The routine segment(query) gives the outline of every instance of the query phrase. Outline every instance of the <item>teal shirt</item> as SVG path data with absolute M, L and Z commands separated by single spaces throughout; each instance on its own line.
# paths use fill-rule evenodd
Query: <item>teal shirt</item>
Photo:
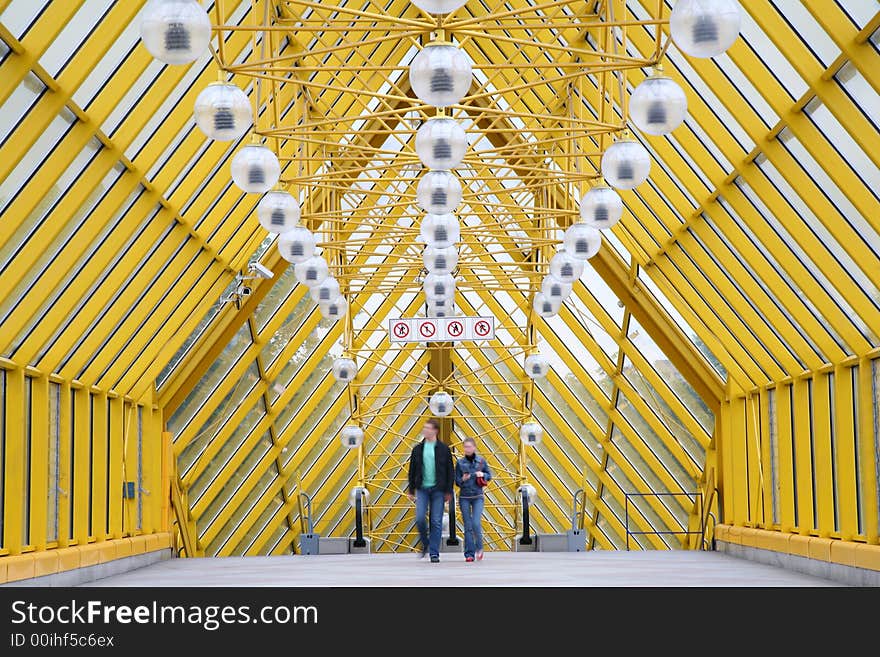
M 436 485 L 436 470 L 435 449 L 436 441 L 429 441 L 425 440 L 423 444 L 423 475 L 422 488 L 428 488 Z

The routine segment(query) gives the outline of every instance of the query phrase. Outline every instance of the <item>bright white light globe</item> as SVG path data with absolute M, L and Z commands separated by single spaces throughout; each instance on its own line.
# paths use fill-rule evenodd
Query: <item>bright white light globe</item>
M 689 55 L 700 58 L 708 58 L 722 54 L 737 40 L 741 26 L 741 17 L 739 3 L 735 0 L 677 0 L 670 16 L 670 27 L 671 37 L 680 50 Z
M 140 31 L 143 44 L 153 57 L 165 63 L 174 65 L 191 63 L 207 52 L 211 38 L 211 22 L 206 10 L 194 0 L 150 0 L 141 14 Z
M 347 449 L 356 449 L 362 444 L 364 437 L 364 431 L 358 426 L 351 425 L 343 428 L 340 432 L 340 443 Z
M 539 423 L 533 421 L 522 423 L 520 430 L 520 438 L 523 443 L 527 445 L 536 445 L 541 442 L 543 435 L 543 429 Z
M 580 278 L 584 270 L 584 261 L 570 255 L 565 251 L 559 251 L 550 259 L 550 274 L 562 282 L 573 283 Z
M 429 246 L 437 248 L 444 248 L 458 243 L 461 238 L 460 229 L 460 225 L 456 217 L 451 214 L 443 214 L 439 215 L 429 214 L 422 219 L 420 227 L 420 239 Z
M 532 379 L 543 378 L 548 374 L 550 367 L 548 360 L 541 353 L 536 353 L 526 356 L 524 363 L 524 369 L 526 376 Z
M 266 193 L 277 183 L 281 173 L 280 164 L 275 153 L 263 145 L 252 144 L 246 146 L 237 152 L 232 161 L 231 166 L 233 182 L 243 191 L 249 193 Z
M 632 189 L 645 181 L 649 176 L 651 165 L 650 153 L 638 142 L 631 139 L 625 139 L 616 142 L 609 147 L 602 156 L 601 163 L 601 170 L 604 177 L 612 186 L 621 189 Z
M 551 275 L 545 276 L 542 282 L 541 291 L 546 299 L 552 302 L 559 304 L 563 303 L 572 293 L 572 283 L 562 281 Z
M 530 506 L 537 502 L 537 489 L 533 485 L 529 484 L 525 484 L 518 488 L 518 501 L 522 502 L 521 501 L 523 492 L 525 492 L 528 502 Z
M 341 357 L 335 359 L 332 365 L 331 371 L 335 380 L 341 382 L 350 382 L 356 377 L 358 370 L 356 363 L 353 359 L 346 357 Z
M 429 273 L 425 278 L 423 284 L 423 289 L 427 300 L 448 300 L 454 295 L 456 287 L 456 282 L 454 277 L 450 274 Z
M 687 97 L 682 88 L 672 79 L 662 76 L 653 76 L 646 79 L 637 86 L 631 96 L 629 107 L 631 120 L 642 132 L 656 136 L 668 134 L 683 123 L 687 114 Z
M 282 234 L 295 229 L 301 219 L 301 211 L 298 201 L 288 192 L 276 190 L 270 190 L 261 199 L 256 208 L 257 216 L 261 225 L 270 233 Z
M 424 248 L 423 257 L 423 261 L 426 269 L 430 272 L 441 274 L 450 274 L 457 266 L 459 255 L 457 247 L 451 246 L 439 249 L 431 246 Z
M 610 228 L 618 222 L 622 216 L 624 207 L 620 195 L 613 189 L 603 184 L 592 188 L 585 193 L 580 204 L 580 215 L 583 223 L 600 230 Z
M 465 129 L 456 121 L 450 118 L 437 117 L 428 120 L 417 131 L 415 141 L 415 150 L 422 164 L 430 170 L 451 170 L 460 166 L 467 150 L 468 144 Z
M 537 292 L 534 297 L 533 304 L 533 308 L 541 317 L 548 318 L 557 315 L 561 305 L 559 302 L 555 302 L 549 299 L 541 292 Z
M 280 255 L 287 261 L 296 264 L 306 261 L 313 256 L 315 252 L 316 240 L 314 235 L 307 229 L 303 226 L 295 226 L 294 228 L 280 235 L 277 241 L 277 245 Z
M 333 277 L 328 275 L 321 283 L 310 288 L 310 294 L 313 301 L 317 303 L 328 303 L 340 296 L 340 286 L 338 281 Z
M 452 396 L 447 391 L 438 391 L 431 396 L 429 402 L 429 407 L 433 415 L 440 417 L 448 416 L 452 412 L 454 403 Z
M 435 15 L 446 14 L 456 10 L 466 4 L 467 0 L 411 0 L 412 4 L 427 12 Z
M 455 45 L 440 42 L 426 45 L 415 57 L 410 65 L 409 77 L 411 86 L 417 97 L 426 104 L 434 107 L 443 108 L 459 103 L 469 91 L 472 81 L 472 65 L 466 54 Z
M 336 321 L 344 317 L 348 309 L 348 303 L 344 296 L 340 296 L 330 302 L 319 304 L 319 309 L 323 318 Z
M 315 256 L 296 264 L 294 268 L 295 277 L 298 282 L 310 288 L 318 285 L 326 279 L 329 273 L 329 268 L 325 259 L 320 256 Z
M 418 206 L 430 214 L 443 215 L 453 212 L 462 201 L 462 188 L 457 176 L 447 171 L 428 171 L 421 178 L 418 184 L 416 193 Z
M 361 497 L 361 507 L 362 509 L 369 504 L 370 497 L 369 492 L 365 487 L 357 486 L 352 488 L 349 494 L 349 503 L 352 508 L 355 508 L 358 497 Z
M 566 231 L 564 237 L 564 245 L 567 253 L 576 258 L 583 260 L 589 259 L 593 257 L 599 252 L 602 242 L 602 238 L 599 230 L 584 223 L 574 223 Z
M 253 123 L 253 116 L 250 102 L 244 91 L 234 84 L 225 82 L 215 82 L 208 85 L 197 97 L 194 106 L 194 115 L 198 128 L 208 137 L 217 141 L 231 141 L 239 138 L 246 133 Z

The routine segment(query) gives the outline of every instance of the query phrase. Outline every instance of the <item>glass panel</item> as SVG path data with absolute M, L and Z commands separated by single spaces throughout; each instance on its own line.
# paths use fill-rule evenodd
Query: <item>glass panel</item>
M 875 472 L 875 481 L 880 483 L 880 359 L 873 359 L 872 364 L 873 378 L 872 376 L 873 398 L 873 432 Z M 880 521 L 880 485 L 876 486 L 876 507 L 878 510 L 878 516 L 877 520 Z
M 41 56 L 39 62 L 52 77 L 56 77 L 77 51 L 93 30 L 97 30 L 104 19 L 106 12 L 113 6 L 113 0 L 86 0 L 79 9 L 67 22 L 61 31 Z
M 841 51 L 824 29 L 802 3 L 783 0 L 771 0 L 782 17 L 793 29 L 807 48 L 813 52 L 825 68 L 831 65 Z
M 18 126 L 30 111 L 48 87 L 32 72 L 28 72 L 22 81 L 10 95 L 0 108 L 0 115 L 4 116 L 5 120 L 0 126 L 0 144 L 4 143 L 13 130 Z
M 769 423 L 769 446 L 770 450 L 772 523 L 776 525 L 780 523 L 780 489 L 779 466 L 778 421 L 776 399 L 776 390 L 771 388 L 767 391 Z
M 297 283 L 295 276 L 294 266 L 290 266 L 285 269 L 274 283 L 269 291 L 257 306 L 253 313 L 253 319 L 258 330 L 261 333 L 270 319 L 281 306 L 285 299 L 290 295 Z
M 859 30 L 861 30 L 872 20 L 880 9 L 880 3 L 876 0 L 861 0 L 857 1 L 847 0 L 835 0 L 836 4 L 845 12 L 849 15 Z
M 262 532 L 272 520 L 275 515 L 284 505 L 283 498 L 280 493 L 274 496 L 266 506 L 262 513 L 254 520 L 251 526 L 233 550 L 230 551 L 231 556 L 244 556 L 247 550 L 251 548 L 253 544 Z
M 302 354 L 309 355 L 323 336 L 323 332 L 317 328 L 304 336 L 298 334 L 309 317 L 313 312 L 317 312 L 316 307 L 309 294 L 305 293 L 292 309 L 282 324 L 268 339 L 265 346 L 261 352 L 261 360 L 264 368 L 268 369 L 273 366 L 275 360 L 288 345 L 297 338 L 301 344 L 294 355 L 294 360 Z
M 48 422 L 49 426 L 48 441 L 48 489 L 47 494 L 48 498 L 47 505 L 47 542 L 54 542 L 58 540 L 58 511 L 60 486 L 59 481 L 60 472 L 59 467 L 60 445 L 60 401 L 61 387 L 59 383 L 49 382 L 49 405 Z
M 5 459 L 6 449 L 6 406 L 7 402 L 6 389 L 6 370 L 0 368 L 0 549 L 4 548 L 4 498 L 6 470 L 6 463 Z
M 120 69 L 134 49 L 138 47 L 140 40 L 140 21 L 139 17 L 131 21 L 117 38 L 115 38 L 104 56 L 96 63 L 87 76 L 73 94 L 72 99 L 80 107 L 87 110 L 95 97 L 103 87 Z
M 137 510 L 136 529 L 143 529 L 143 496 L 145 492 L 143 485 L 144 483 L 143 457 L 143 407 L 138 404 L 137 409 Z
M 766 65 L 769 72 L 781 82 L 788 92 L 793 100 L 797 100 L 807 92 L 808 86 L 800 75 L 772 42 L 747 10 L 741 10 L 742 19 L 741 36 L 755 52 L 760 53 L 760 59 Z M 729 55 L 725 54 L 716 59 L 729 59 Z
M 32 429 L 34 410 L 32 406 L 32 395 L 33 379 L 25 376 L 24 419 L 24 444 L 22 464 L 23 469 L 22 476 L 23 487 L 22 496 L 22 545 L 30 545 L 30 513 L 32 497 L 31 457 L 32 453 Z
M 20 40 L 30 26 L 50 3 L 45 0 L 12 0 L 10 4 L 0 14 L 0 20 L 4 25 L 14 36 Z
M 880 95 L 855 66 L 849 61 L 838 70 L 834 77 L 842 86 L 845 92 L 862 113 L 872 121 L 875 126 L 880 125 Z

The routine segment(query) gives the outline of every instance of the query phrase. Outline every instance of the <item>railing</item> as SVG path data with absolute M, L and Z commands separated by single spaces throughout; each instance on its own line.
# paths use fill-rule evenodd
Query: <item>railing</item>
M 625 516 L 626 550 L 630 550 L 630 536 L 643 535 L 677 535 L 686 536 L 695 535 L 699 536 L 698 542 L 701 550 L 705 548 L 705 519 L 703 511 L 703 496 L 702 491 L 690 493 L 684 492 L 680 493 L 670 492 L 644 493 L 625 493 Z M 629 527 L 629 505 L 631 497 L 687 497 L 693 501 L 695 505 L 699 502 L 699 509 L 700 529 L 692 531 L 681 525 L 681 530 L 645 531 L 631 531 Z

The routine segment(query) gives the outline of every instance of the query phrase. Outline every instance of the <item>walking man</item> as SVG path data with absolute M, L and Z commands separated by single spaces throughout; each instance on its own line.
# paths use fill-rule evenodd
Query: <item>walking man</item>
M 422 428 L 422 441 L 415 445 L 412 451 L 409 468 L 407 493 L 409 498 L 416 502 L 416 523 L 419 531 L 421 544 L 421 558 L 428 552 L 432 563 L 439 563 L 439 556 L 444 503 L 451 500 L 454 480 L 453 467 L 450 449 L 439 438 L 440 422 L 434 418 L 428 418 Z M 429 517 L 430 531 L 429 535 L 426 513 Z

